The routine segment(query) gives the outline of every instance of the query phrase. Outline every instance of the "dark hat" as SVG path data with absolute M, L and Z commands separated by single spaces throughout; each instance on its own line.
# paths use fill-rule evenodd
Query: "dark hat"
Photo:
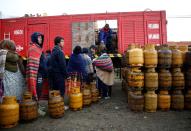
M 84 53 L 88 53 L 88 48 L 83 48 L 82 51 Z
M 91 44 L 90 49 L 97 49 L 96 45 L 92 45 Z
M 78 55 L 79 54 L 83 51 L 82 50 L 81 46 L 77 46 L 73 49 L 73 53 Z
M 31 41 L 36 44 L 38 45 L 42 48 L 44 40 L 44 35 L 38 32 L 34 32 L 31 36 Z M 41 46 L 38 42 L 38 36 L 41 36 L 42 38 L 42 43 Z

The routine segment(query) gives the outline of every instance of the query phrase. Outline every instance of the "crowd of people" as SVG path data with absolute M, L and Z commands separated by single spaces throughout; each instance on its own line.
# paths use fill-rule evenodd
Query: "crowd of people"
M 23 62 L 21 58 L 16 51 L 16 46 L 14 41 L 8 40 L 4 40 L 0 42 L 0 103 L 2 100 L 3 96 L 16 96 L 18 101 L 22 100 L 23 93 L 27 90 L 31 92 L 33 96 L 34 100 L 38 101 L 44 99 L 48 99 L 48 94 L 49 90 L 59 90 L 62 97 L 64 97 L 65 93 L 65 80 L 70 77 L 70 73 L 78 73 L 81 77 L 81 82 L 88 84 L 94 80 L 95 80 L 97 84 L 97 88 L 99 89 L 100 97 L 108 100 L 111 96 L 111 91 L 114 79 L 114 72 L 112 60 L 106 52 L 106 45 L 102 43 L 100 46 L 100 52 L 97 58 L 95 56 L 97 48 L 94 44 L 88 48 L 83 48 L 79 45 L 74 48 L 67 65 L 66 62 L 65 55 L 63 51 L 64 47 L 64 38 L 60 36 L 55 37 L 54 42 L 54 48 L 43 53 L 44 40 L 44 35 L 40 33 L 36 32 L 31 35 L 31 42 L 29 45 L 26 68 L 23 66 Z

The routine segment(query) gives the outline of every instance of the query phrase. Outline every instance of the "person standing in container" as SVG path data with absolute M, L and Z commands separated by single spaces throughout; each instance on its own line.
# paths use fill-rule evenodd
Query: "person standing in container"
M 99 34 L 99 38 L 100 44 L 104 44 L 106 46 L 107 52 L 113 52 L 114 48 L 113 50 L 112 39 L 112 31 L 110 27 L 109 28 L 109 24 L 105 24 L 105 26 L 100 30 Z

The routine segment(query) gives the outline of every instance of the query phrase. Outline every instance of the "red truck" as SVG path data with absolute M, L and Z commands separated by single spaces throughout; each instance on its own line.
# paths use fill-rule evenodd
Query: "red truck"
M 15 41 L 17 47 L 17 51 L 21 56 L 26 57 L 28 49 L 28 45 L 30 42 L 30 37 L 33 32 L 42 32 L 45 36 L 44 50 L 52 49 L 54 45 L 53 41 L 56 36 L 60 35 L 64 37 L 65 41 L 64 51 L 66 55 L 70 55 L 72 51 L 73 39 L 73 24 L 76 23 L 91 22 L 95 22 L 101 20 L 117 20 L 117 27 L 116 31 L 117 37 L 117 45 L 116 47 L 119 54 L 124 52 L 128 46 L 128 44 L 134 43 L 138 43 L 142 45 L 149 43 L 159 44 L 163 44 L 167 43 L 167 34 L 166 23 L 167 25 L 166 16 L 166 11 L 143 11 L 141 12 L 123 12 L 107 13 L 85 14 L 68 15 L 56 16 L 32 17 L 26 17 L 3 19 L 0 20 L 0 40 L 6 39 L 10 39 Z

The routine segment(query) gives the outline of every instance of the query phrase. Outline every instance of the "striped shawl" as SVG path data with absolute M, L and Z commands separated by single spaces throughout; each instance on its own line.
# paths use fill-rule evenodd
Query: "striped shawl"
M 33 95 L 33 96 L 37 98 L 36 86 L 37 80 L 37 75 L 40 61 L 40 57 L 42 53 L 42 49 L 38 47 L 34 44 L 31 44 L 29 48 L 28 55 L 27 67 L 26 72 L 26 77 L 27 85 L 29 90 Z
M 94 60 L 93 63 L 96 67 L 100 69 L 108 72 L 112 72 L 113 70 L 113 64 L 111 59 L 108 54 L 104 53 L 102 55 Z

